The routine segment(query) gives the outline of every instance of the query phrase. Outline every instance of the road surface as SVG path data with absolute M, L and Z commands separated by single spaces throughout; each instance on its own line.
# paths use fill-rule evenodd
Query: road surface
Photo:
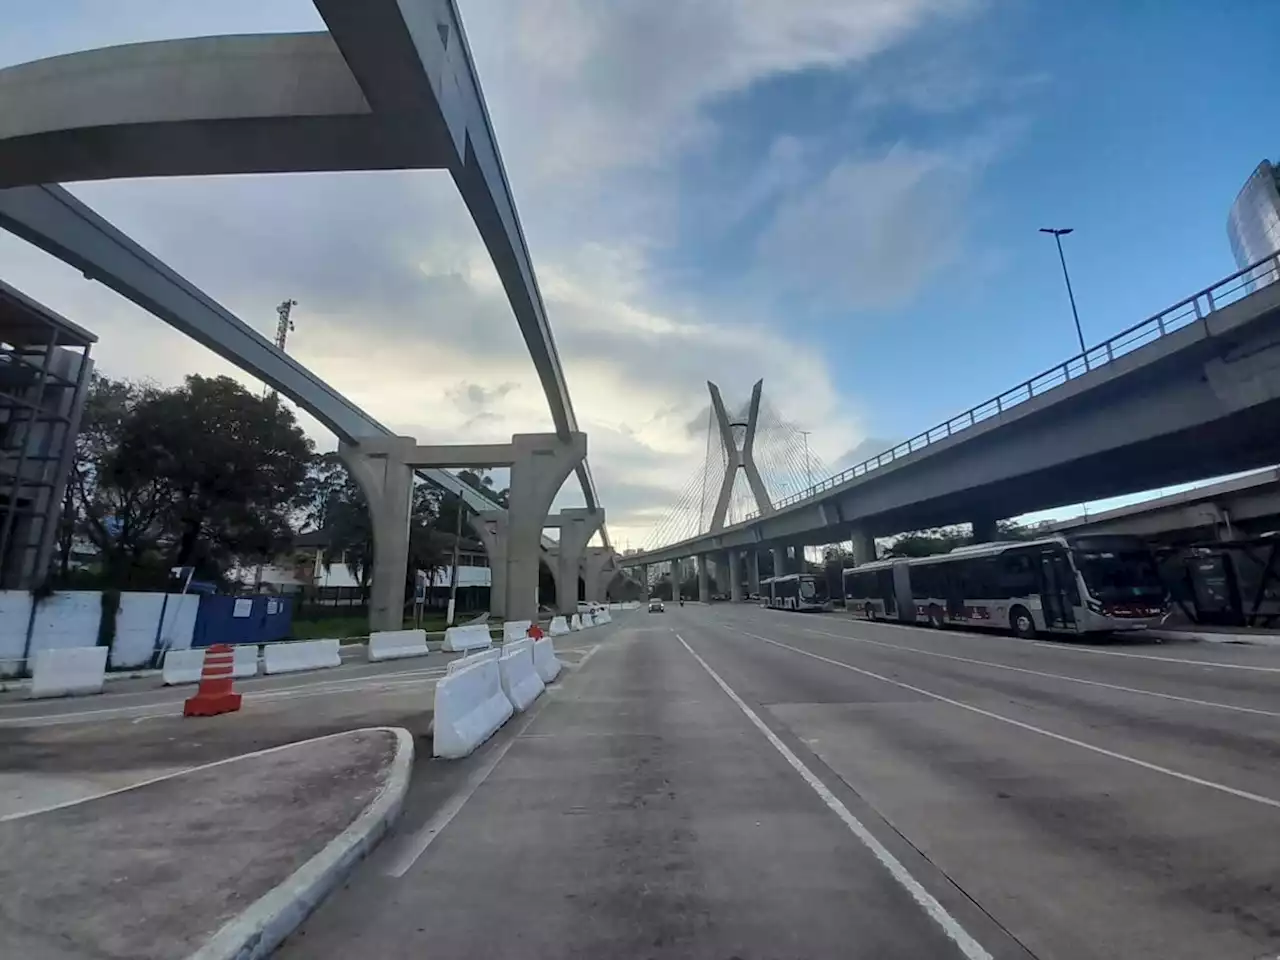
M 722 604 L 631 615 L 537 706 L 465 762 L 420 762 L 399 828 L 280 951 L 283 958 L 646 957 L 768 958 L 825 957 L 1259 958 L 1280 954 L 1280 696 L 1280 650 L 1208 645 L 1038 643 L 956 631 L 941 632 Z

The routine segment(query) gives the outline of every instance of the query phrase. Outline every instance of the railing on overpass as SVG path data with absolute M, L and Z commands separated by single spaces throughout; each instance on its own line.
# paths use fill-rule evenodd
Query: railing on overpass
M 1220 308 L 1244 297 L 1257 288 L 1280 280 L 1280 252 L 1231 275 L 1052 368 L 896 446 L 775 503 L 775 509 L 799 503 L 940 441 L 964 432 L 984 421 L 1131 352 L 1166 335 L 1203 319 Z M 759 517 L 757 512 L 747 515 L 746 521 Z

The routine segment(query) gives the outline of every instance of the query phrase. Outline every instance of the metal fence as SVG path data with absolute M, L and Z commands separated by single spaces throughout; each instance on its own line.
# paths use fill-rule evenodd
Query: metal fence
M 935 443 L 959 434 L 1032 398 L 1039 397 L 1077 377 L 1104 366 L 1129 353 L 1193 323 L 1204 320 L 1209 314 L 1252 293 L 1255 289 L 1280 280 L 1280 252 L 1231 275 L 1077 355 L 970 409 L 896 446 L 775 503 L 775 508 L 780 509 L 811 498 Z M 747 520 L 756 519 L 759 512 L 747 516 Z

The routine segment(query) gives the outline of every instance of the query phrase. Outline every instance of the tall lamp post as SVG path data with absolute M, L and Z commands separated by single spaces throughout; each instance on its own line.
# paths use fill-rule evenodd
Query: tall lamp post
M 1040 228 L 1041 233 L 1050 234 L 1054 236 L 1059 254 L 1079 342 L 1081 354 L 1086 354 L 1086 349 L 1076 305 L 1071 285 L 1061 241 L 1061 237 L 1072 233 L 1074 228 Z

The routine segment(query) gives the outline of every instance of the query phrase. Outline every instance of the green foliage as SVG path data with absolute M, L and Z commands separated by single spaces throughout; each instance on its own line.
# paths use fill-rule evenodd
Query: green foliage
M 950 526 L 906 533 L 898 537 L 883 552 L 883 558 L 911 558 L 929 556 L 946 553 L 957 547 L 969 545 L 974 541 L 971 534 L 956 526 Z M 1012 521 L 998 521 L 997 533 L 1000 540 L 1030 540 L 1045 534 L 1045 524 L 1024 527 Z
M 101 558 L 100 583 L 118 587 L 165 587 L 171 566 L 195 565 L 199 578 L 218 579 L 235 560 L 251 562 L 271 555 L 290 540 L 293 518 L 301 504 L 313 445 L 297 424 L 292 412 L 275 399 L 259 397 L 228 377 L 189 376 L 181 387 L 170 389 L 95 376 L 89 394 L 70 483 L 73 522 L 64 528 L 63 538 L 83 538 L 95 545 Z M 64 574 L 71 543 L 63 541 Z

